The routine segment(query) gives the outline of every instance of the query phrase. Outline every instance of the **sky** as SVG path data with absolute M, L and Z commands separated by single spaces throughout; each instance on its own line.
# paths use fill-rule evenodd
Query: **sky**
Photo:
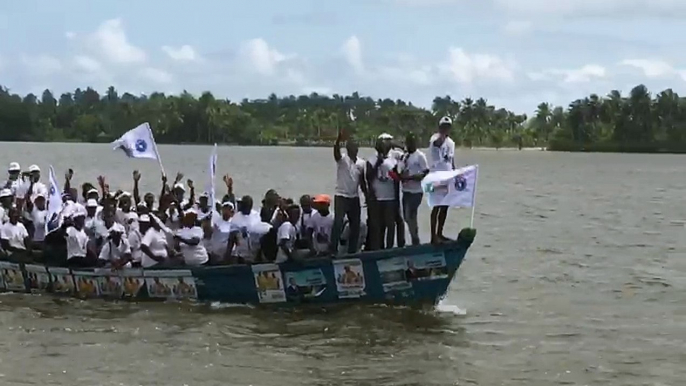
M 168 93 L 211 91 L 215 96 L 238 101 L 244 98 L 266 98 L 270 93 L 299 95 L 304 93 L 349 94 L 356 91 L 366 96 L 407 100 L 428 108 L 435 96 L 449 95 L 456 99 L 484 97 L 489 103 L 521 113 L 532 113 L 541 101 L 564 106 L 593 92 L 603 96 L 615 88 L 626 94 L 635 85 L 644 84 L 655 93 L 667 88 L 686 94 L 686 0 L 342 0 L 252 0 L 140 1 L 26 0 L 0 2 L 0 84 L 19 94 L 40 93 L 47 87 L 56 94 L 90 86 L 102 92 L 113 84 L 121 93 L 146 94 L 157 91 Z

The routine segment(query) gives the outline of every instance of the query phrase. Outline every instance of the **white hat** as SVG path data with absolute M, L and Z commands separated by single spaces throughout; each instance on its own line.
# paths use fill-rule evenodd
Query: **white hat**
M 96 188 L 93 188 L 89 189 L 86 193 L 87 195 L 90 194 L 94 193 L 99 194 L 99 192 Z
M 139 216 L 138 220 L 139 222 L 148 223 L 150 222 L 150 216 L 146 214 L 143 214 Z
M 452 119 L 446 115 L 439 120 L 439 126 L 444 125 L 452 125 Z
M 1 190 L 0 191 L 0 198 L 11 197 L 12 195 L 12 191 L 9 189 L 3 189 Z
M 184 216 L 186 214 L 193 214 L 197 215 L 199 214 L 197 210 L 193 208 L 191 208 L 187 210 L 184 212 Z
M 230 207 L 232 209 L 236 208 L 235 207 L 234 205 L 230 200 L 229 202 L 228 200 L 224 202 L 220 205 L 223 207 Z
M 86 203 L 86 207 L 90 208 L 97 207 L 99 206 L 97 200 L 93 199 L 88 199 Z
M 203 192 L 200 196 L 201 198 L 204 197 L 209 198 L 209 193 L 207 192 Z
M 34 164 L 29 167 L 29 172 L 39 172 L 41 171 L 39 166 L 35 164 Z
M 125 228 L 120 224 L 119 223 L 115 223 L 109 228 L 109 232 L 112 233 L 114 232 L 119 233 L 123 233 L 125 232 Z
M 131 193 L 127 192 L 128 191 L 124 191 L 119 195 L 120 199 L 122 197 L 131 197 Z
M 182 183 L 178 183 L 174 185 L 173 189 L 180 189 L 185 192 L 185 187 Z
M 387 133 L 383 133 L 378 136 L 378 139 L 387 140 L 392 140 L 393 138 L 393 136 Z
M 45 193 L 41 192 L 40 192 L 33 194 L 33 199 L 36 200 L 38 198 L 45 198 L 43 199 L 47 198 Z
M 19 163 L 15 162 L 11 162 L 8 168 L 8 171 L 13 172 L 17 172 L 21 170 Z

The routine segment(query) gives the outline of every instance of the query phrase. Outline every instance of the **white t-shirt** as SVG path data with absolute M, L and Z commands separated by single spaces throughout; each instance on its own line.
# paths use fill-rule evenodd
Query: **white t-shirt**
M 226 251 L 228 244 L 229 236 L 233 228 L 232 223 L 232 218 L 227 221 L 220 217 L 214 219 L 212 224 L 213 229 L 212 236 L 209 244 L 210 246 L 210 251 L 214 254 L 218 256 L 223 257 Z
M 308 228 L 313 230 L 313 235 L 312 233 L 314 247 L 317 252 L 328 252 L 334 220 L 334 216 L 331 212 L 325 216 L 318 212 L 311 216 L 307 224 Z
M 254 210 L 247 216 L 238 211 L 231 220 L 233 229 L 231 230 L 232 234 L 236 234 L 237 239 L 236 244 L 232 252 L 234 256 L 238 256 L 250 260 L 254 259 L 260 246 L 260 238 L 269 231 L 269 224 L 262 223 L 259 213 Z
M 201 227 L 195 226 L 191 228 L 181 228 L 176 231 L 176 235 L 185 239 L 192 239 L 197 238 L 200 242 L 196 245 L 190 245 L 180 242 L 180 251 L 183 257 L 185 264 L 191 266 L 198 266 L 207 262 L 209 258 L 207 252 L 203 243 L 204 233 Z
M 138 228 L 134 227 L 129 231 L 127 239 L 131 249 L 131 254 L 133 262 L 141 262 L 143 253 L 140 248 L 142 240 L 142 236 Z
M 312 209 L 310 213 L 305 213 L 301 211 L 300 221 L 295 225 L 298 239 L 305 239 L 307 235 L 308 224 L 311 218 L 318 210 Z
M 434 143 L 440 136 L 437 132 L 431 137 L 429 146 L 430 150 L 431 160 L 430 171 L 449 171 L 453 170 L 453 165 L 455 154 L 455 143 L 449 136 L 444 140 L 443 144 L 439 147 L 434 146 Z
M 137 218 L 137 214 L 133 211 L 128 212 L 124 212 L 121 208 L 117 208 L 115 216 L 115 221 L 120 224 L 124 226 L 124 227 L 127 233 L 128 232 L 130 227 L 129 220 Z
M 358 157 L 354 163 L 347 154 L 343 154 L 337 164 L 337 177 L 336 182 L 335 195 L 344 197 L 353 198 L 359 196 L 360 182 L 360 178 L 364 175 L 365 161 Z
M 87 253 L 88 237 L 84 230 L 77 230 L 74 226 L 67 227 L 66 234 L 67 258 L 68 260 L 74 257 L 86 257 Z
M 25 212 L 25 217 L 32 222 L 34 228 L 34 232 L 32 240 L 38 242 L 44 241 L 45 237 L 45 226 L 47 219 L 47 210 L 38 210 L 34 205 L 31 212 Z
M 167 243 L 167 239 L 165 233 L 161 230 L 159 231 L 151 227 L 146 232 L 141 241 L 141 245 L 146 245 L 154 256 L 168 258 Z M 151 267 L 159 263 L 151 258 L 143 252 L 141 260 L 141 264 L 144 268 Z
M 99 255 L 99 259 L 111 262 L 114 262 L 121 259 L 132 252 L 130 245 L 127 239 L 122 236 L 119 244 L 115 245 L 113 241 L 109 240 L 104 244 L 102 249 Z
M 381 163 L 377 169 L 377 174 L 372 183 L 372 187 L 378 201 L 388 201 L 396 199 L 395 184 L 394 180 L 390 176 L 390 171 L 392 171 L 396 164 L 397 160 L 389 156 Z M 378 155 L 373 155 L 368 162 L 369 162 L 372 168 L 376 165 Z
M 287 261 L 288 257 L 280 246 L 281 242 L 286 239 L 286 247 L 291 250 L 293 249 L 295 241 L 297 237 L 297 231 L 295 226 L 290 222 L 286 220 L 279 228 L 277 234 L 277 244 L 279 245 L 276 258 L 275 263 L 281 263 Z
M 19 222 L 15 225 L 14 225 L 7 221 L 0 229 L 0 238 L 8 241 L 11 247 L 19 249 L 25 250 L 26 248 L 24 241 L 29 236 L 28 232 L 23 224 Z
M 427 158 L 421 150 L 417 150 L 410 154 L 404 154 L 401 166 L 403 171 L 407 171 L 410 176 L 419 174 L 429 169 Z M 423 192 L 420 180 L 419 181 L 410 180 L 412 181 L 403 181 L 402 185 L 403 189 L 403 192 L 414 193 L 421 193 Z
M 33 185 L 32 195 L 32 199 L 36 197 L 36 195 L 41 194 L 45 197 L 48 197 L 48 190 L 45 184 L 44 184 L 40 182 L 35 182 Z

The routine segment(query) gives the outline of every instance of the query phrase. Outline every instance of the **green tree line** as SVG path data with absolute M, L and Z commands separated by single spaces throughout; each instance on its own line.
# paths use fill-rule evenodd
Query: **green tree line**
M 525 146 L 548 147 L 552 150 L 593 151 L 678 151 L 686 146 L 686 101 L 669 89 L 653 98 L 644 85 L 638 85 L 625 98 L 616 90 L 603 97 L 594 95 L 574 101 L 567 107 L 541 103 L 531 117 L 490 105 L 484 98 L 455 100 L 448 96 L 435 98 L 430 109 L 421 108 L 403 100 L 375 99 L 358 94 L 325 96 L 317 94 L 279 97 L 273 94 L 264 99 L 233 101 L 215 98 L 209 91 L 197 97 L 187 92 L 177 95 L 154 94 L 137 96 L 127 93 L 121 94 L 112 86 L 102 95 L 92 88 L 79 89 L 56 96 L 48 89 L 39 96 L 32 94 L 23 96 L 11 93 L 9 89 L 0 86 L 0 141 L 46 141 L 109 142 L 142 122 L 150 122 L 159 143 L 215 143 L 249 145 L 316 145 L 329 144 L 334 140 L 339 129 L 344 129 L 366 144 L 371 144 L 380 132 L 387 132 L 401 138 L 410 130 L 426 141 L 434 131 L 439 117 L 448 116 L 454 119 L 456 129 L 452 135 L 461 146 Z

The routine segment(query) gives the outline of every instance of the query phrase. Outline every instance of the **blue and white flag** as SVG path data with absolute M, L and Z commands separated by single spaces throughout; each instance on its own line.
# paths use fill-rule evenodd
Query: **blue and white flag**
M 45 227 L 46 227 L 46 234 L 58 229 L 61 225 L 61 217 L 60 215 L 63 207 L 62 202 L 61 191 L 58 184 L 53 167 L 50 164 L 49 171 L 49 182 L 50 184 L 49 189 L 47 211 Z
M 475 198 L 478 170 L 478 165 L 472 165 L 465 167 L 449 171 L 438 171 L 429 173 L 421 182 L 423 190 L 427 195 L 429 207 L 441 206 L 456 207 L 473 207 L 475 202 Z
M 124 151 L 129 158 L 139 158 L 160 160 L 156 145 L 150 125 L 146 122 L 142 124 L 124 134 L 117 140 L 112 143 L 114 150 L 121 149 Z

